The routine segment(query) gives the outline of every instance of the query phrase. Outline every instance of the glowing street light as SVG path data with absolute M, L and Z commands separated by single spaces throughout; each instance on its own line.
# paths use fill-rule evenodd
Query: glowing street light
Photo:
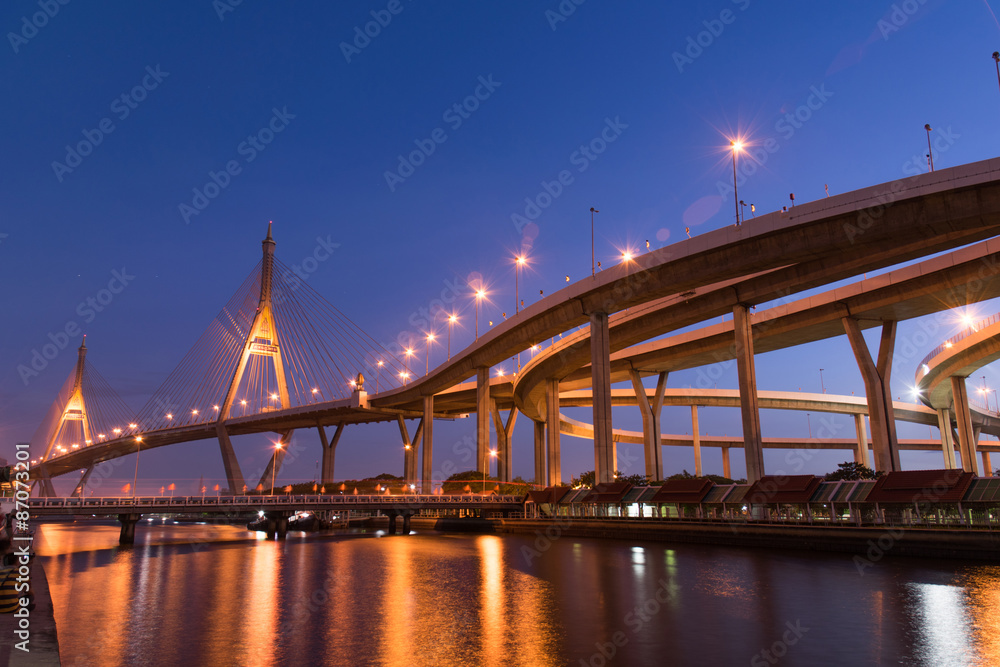
M 449 362 L 451 357 L 450 349 L 452 330 L 453 326 L 458 319 L 454 313 L 449 315 L 448 322 L 448 348 L 447 352 Z
M 405 353 L 406 357 L 404 361 L 404 373 L 405 377 L 409 378 L 409 370 L 408 366 L 409 362 L 409 359 L 413 356 L 414 352 L 412 348 L 406 348 Z
M 730 145 L 732 149 L 733 168 L 734 178 L 734 196 L 736 216 L 736 226 L 740 226 L 739 202 L 737 184 L 737 155 L 743 148 L 743 144 L 741 141 L 731 140 Z
M 376 391 L 375 393 L 378 394 L 379 388 L 379 384 L 380 374 L 382 369 L 384 365 L 384 361 L 380 359 L 377 363 Z
M 139 453 L 141 449 L 142 436 L 136 436 L 135 439 L 137 446 L 137 453 L 133 485 L 132 486 L 133 498 L 135 498 L 136 494 L 137 475 L 139 459 Z
M 484 462 L 483 491 L 483 495 L 485 495 L 485 489 L 486 477 L 488 468 L 487 459 L 486 455 L 484 453 Z M 497 457 L 497 450 L 489 450 L 488 453 L 490 457 Z
M 426 343 L 425 366 L 425 377 L 429 372 L 429 362 L 430 348 L 435 339 L 435 333 L 428 333 L 426 336 Z
M 274 495 L 275 478 L 275 474 L 277 461 L 277 455 L 279 450 L 280 452 L 282 445 L 281 441 L 274 444 L 275 452 L 272 461 L 272 480 L 271 495 Z
M 479 341 L 478 340 L 479 330 L 478 332 L 479 312 L 479 305 L 481 300 L 486 296 L 486 292 L 482 289 L 478 289 L 475 293 L 475 317 L 476 321 L 475 326 L 475 340 Z
M 519 296 L 519 273 L 521 269 L 526 263 L 527 259 L 524 255 L 518 255 L 515 259 L 515 297 L 516 301 L 515 306 L 515 314 L 519 313 L 519 307 L 520 303 Z

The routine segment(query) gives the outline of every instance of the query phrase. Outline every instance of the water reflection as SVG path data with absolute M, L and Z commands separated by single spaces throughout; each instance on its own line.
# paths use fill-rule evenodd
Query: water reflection
M 537 551 L 533 537 L 428 535 L 394 536 L 295 536 L 284 542 L 257 541 L 239 528 L 216 526 L 146 528 L 136 548 L 118 548 L 116 527 L 47 524 L 41 526 L 39 546 L 53 595 L 63 662 L 70 665 L 188 664 L 193 665 L 525 665 L 634 664 L 748 664 L 765 651 L 781 651 L 780 665 L 845 664 L 1000 664 L 1000 567 L 887 557 L 860 575 L 850 556 L 574 539 L 555 540 L 545 552 Z

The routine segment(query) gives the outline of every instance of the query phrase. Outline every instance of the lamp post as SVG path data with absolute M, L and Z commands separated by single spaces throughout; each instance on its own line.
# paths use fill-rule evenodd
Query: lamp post
M 928 150 L 928 156 L 929 168 L 930 172 L 934 172 L 934 167 L 930 133 L 933 130 L 929 124 L 925 124 L 924 128 L 925 128 L 927 134 Z
M 743 145 L 742 142 L 731 140 L 730 145 L 732 149 L 733 168 L 734 180 L 734 193 L 736 217 L 736 226 L 740 226 L 740 219 L 737 176 L 737 153 L 742 150 Z
M 384 361 L 380 359 L 377 363 L 376 391 L 375 393 L 378 394 L 379 388 L 379 383 L 381 370 L 384 365 Z
M 486 296 L 486 292 L 482 289 L 478 289 L 475 294 L 475 320 L 476 318 L 475 326 L 475 338 L 478 342 L 478 337 L 479 333 L 478 328 L 479 305 L 481 300 Z
M 453 325 L 457 321 L 457 317 L 452 312 L 448 319 L 448 360 L 450 361 L 451 356 L 450 349 L 451 338 Z
M 431 345 L 435 339 L 435 335 L 432 333 L 428 333 L 426 336 L 426 344 L 425 367 L 425 375 L 429 374 L 429 359 L 430 349 Z
M 483 485 L 483 495 L 485 495 L 485 486 L 488 467 L 487 460 L 487 455 L 484 453 L 484 462 Z M 487 454 L 492 457 L 497 457 L 497 450 L 489 450 Z
M 997 67 L 998 84 L 1000 84 L 1000 52 L 995 51 L 992 55 Z
M 407 348 L 405 351 L 406 356 L 404 360 L 404 377 L 407 378 L 409 377 L 409 371 L 408 364 L 410 359 L 414 353 L 413 348 Z
M 593 207 L 590 208 L 591 216 L 591 224 L 592 258 L 592 277 L 596 277 L 595 262 L 594 237 L 594 213 L 601 212 Z M 568 283 L 568 276 L 567 281 Z
M 515 259 L 515 314 L 519 313 L 519 273 L 521 268 L 526 262 L 526 258 L 522 255 L 518 255 Z
M 274 495 L 275 477 L 277 458 L 277 454 L 281 447 L 281 442 L 277 442 L 279 443 L 274 443 L 275 451 L 274 456 L 272 462 L 272 480 L 271 495 Z
M 132 489 L 134 499 L 136 495 L 137 473 L 139 460 L 139 453 L 141 449 L 142 436 L 136 436 L 135 438 L 137 445 L 137 454 L 135 468 L 134 479 Z
M 825 369 L 820 368 L 819 370 L 821 382 L 821 387 L 823 395 L 824 394 L 826 393 L 825 387 L 823 379 L 823 370 Z

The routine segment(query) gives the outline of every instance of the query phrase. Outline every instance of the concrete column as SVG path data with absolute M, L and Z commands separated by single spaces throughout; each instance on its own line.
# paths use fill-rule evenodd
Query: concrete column
M 981 451 L 982 465 L 982 476 L 991 477 L 993 476 L 993 470 L 991 466 L 990 457 L 990 452 L 986 451 Z
M 328 440 L 325 429 L 321 424 L 317 424 L 322 446 L 321 485 L 332 484 L 335 478 L 335 452 L 345 424 L 341 423 L 336 425 L 335 431 L 332 440 Z
M 403 520 L 402 531 L 401 531 L 403 535 L 408 535 L 411 531 L 411 519 L 414 513 L 410 512 L 406 512 L 402 514 Z
M 432 469 L 433 441 L 433 413 L 434 395 L 423 397 L 424 416 L 423 419 L 423 436 L 421 489 L 423 494 L 430 494 L 433 490 L 433 473 Z
M 477 384 L 476 403 L 476 423 L 477 443 L 476 460 L 481 464 L 490 448 L 490 433 L 489 429 L 490 409 L 490 367 L 478 367 L 476 371 Z
M 975 454 L 978 450 L 978 443 L 980 438 L 982 427 L 981 425 L 974 425 L 973 430 L 972 451 L 975 468 L 974 472 L 979 476 L 983 476 L 983 470 L 980 466 L 979 460 L 975 458 Z
M 502 481 L 511 481 L 512 462 L 511 439 L 513 428 L 516 423 L 518 412 L 517 407 L 512 407 L 505 423 L 494 399 L 491 399 L 491 414 L 493 415 L 494 427 L 497 434 L 497 446 L 498 478 Z
M 748 483 L 753 484 L 765 474 L 763 458 L 763 451 L 756 381 L 752 329 L 747 306 L 743 304 L 738 304 L 733 308 L 735 341 L 735 355 L 737 360 L 744 443 Z
M 590 314 L 590 329 L 593 405 L 594 444 L 595 454 L 595 483 L 614 482 L 615 464 L 613 446 L 609 332 L 608 325 L 608 314 L 601 312 Z
M 865 384 L 874 453 L 874 458 L 877 469 L 888 472 L 901 470 L 897 436 L 891 395 L 890 382 L 892 359 L 896 329 L 896 321 L 885 321 L 883 324 L 877 360 L 873 360 L 857 320 L 845 316 L 842 321 Z
M 218 421 L 216 431 L 219 442 L 220 448 L 228 484 L 232 493 L 237 494 L 242 493 L 245 483 L 243 474 L 241 470 L 230 439 L 223 423 Z
M 559 380 L 550 378 L 546 383 L 546 423 L 547 433 L 546 464 L 547 474 L 545 482 L 547 486 L 553 486 L 561 484 L 560 424 L 559 417 Z
M 730 447 L 721 447 L 722 454 L 723 476 L 727 478 L 732 479 L 730 458 Z
M 141 514 L 119 514 L 118 519 L 121 525 L 120 537 L 119 544 L 126 545 L 134 544 L 135 532 L 136 523 L 141 519 Z
M 701 477 L 703 473 L 702 464 L 701 449 L 699 428 L 698 405 L 691 405 L 692 425 L 692 437 L 695 466 L 695 476 Z M 724 448 L 726 458 L 728 464 L 728 448 Z
M 976 472 L 975 442 L 965 381 L 964 377 L 951 376 L 953 401 L 959 442 L 959 450 L 961 459 L 962 469 L 967 472 Z
M 546 455 L 545 422 L 541 421 L 533 421 L 534 431 L 534 461 L 535 475 L 534 480 L 536 484 L 543 485 L 547 483 L 546 466 Z
M 629 373 L 642 418 L 643 426 L 645 465 L 645 473 L 649 480 L 663 480 L 662 448 L 661 441 L 661 417 L 663 400 L 668 372 L 659 372 L 656 390 L 653 399 L 647 398 L 645 389 L 641 381 L 641 377 L 638 371 L 630 368 Z
M 855 421 L 857 445 L 855 451 L 855 462 L 870 468 L 867 430 L 865 422 L 865 415 L 861 414 L 854 414 Z
M 405 483 L 409 485 L 415 484 L 419 479 L 417 457 L 422 437 L 424 419 L 420 418 L 414 437 L 411 441 L 405 422 L 402 416 L 398 415 L 397 420 L 403 446 L 404 459 L 403 476 Z
M 937 409 L 938 417 L 938 421 L 945 469 L 953 469 L 957 467 L 955 456 L 955 452 L 954 443 L 952 439 L 952 432 L 950 410 L 946 408 Z

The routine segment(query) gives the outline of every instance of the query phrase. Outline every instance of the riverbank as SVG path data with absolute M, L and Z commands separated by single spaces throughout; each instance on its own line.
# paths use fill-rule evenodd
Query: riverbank
M 47 667 L 60 665 L 58 638 L 49 588 L 44 570 L 39 559 L 35 557 L 30 566 L 29 583 L 35 597 L 35 608 L 30 611 L 28 653 L 17 649 L 14 645 L 22 640 L 14 633 L 18 628 L 18 620 L 13 613 L 0 614 L 0 665 L 8 665 L 12 667 Z

